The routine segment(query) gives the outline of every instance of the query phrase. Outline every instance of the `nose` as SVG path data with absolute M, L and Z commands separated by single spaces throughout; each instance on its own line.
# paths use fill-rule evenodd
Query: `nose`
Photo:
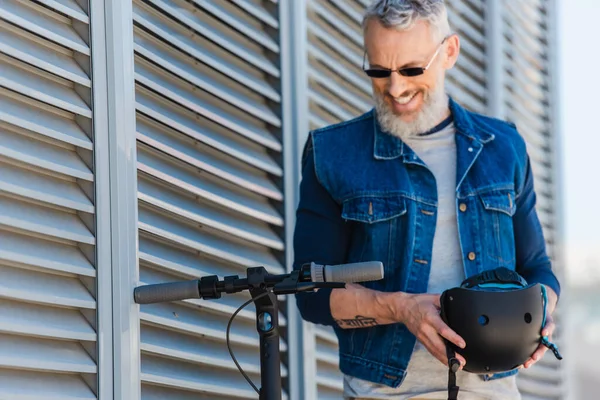
M 401 95 L 401 94 L 405 92 L 407 86 L 407 82 L 405 77 L 396 72 L 392 72 L 392 73 L 389 79 L 388 93 L 393 97 L 397 97 Z

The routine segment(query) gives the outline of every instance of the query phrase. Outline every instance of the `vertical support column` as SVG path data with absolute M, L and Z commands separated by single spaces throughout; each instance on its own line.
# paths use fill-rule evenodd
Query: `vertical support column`
M 555 0 L 548 0 L 547 5 L 548 56 L 549 84 L 549 101 L 550 129 L 552 137 L 552 163 L 553 195 L 553 204 L 555 231 L 554 256 L 553 266 L 563 288 L 557 310 L 560 314 L 560 320 L 556 321 L 560 328 L 561 334 L 559 339 L 563 354 L 569 354 L 570 333 L 571 329 L 569 312 L 564 311 L 569 308 L 569 297 L 566 278 L 565 229 L 564 218 L 565 212 L 563 190 L 563 136 L 561 96 L 560 67 L 559 61 L 560 47 L 560 25 L 559 21 L 560 17 L 559 2 Z M 571 385 L 571 367 L 573 360 L 567 356 L 561 363 L 561 393 L 567 398 L 573 398 L 575 390 Z
M 487 61 L 486 65 L 487 87 L 487 98 L 488 114 L 493 117 L 501 118 L 505 118 L 504 93 L 504 61 L 503 50 L 504 46 L 503 31 L 502 9 L 503 5 L 501 0 L 486 0 L 485 10 L 486 32 L 486 57 Z
M 110 206 L 111 201 L 110 190 L 110 175 L 108 121 L 108 97 L 105 10 L 104 1 L 90 1 L 91 70 L 93 107 L 94 116 L 93 120 L 94 144 L 95 201 L 96 249 L 97 337 L 97 355 L 98 370 L 97 374 L 98 400 L 110 400 L 114 399 L 113 386 L 113 319 L 112 284 L 111 229 Z
M 557 0 L 548 0 L 548 4 L 547 8 L 548 16 L 547 24 L 548 28 L 548 67 L 550 80 L 549 81 L 549 102 L 550 130 L 552 137 L 552 157 L 554 212 L 554 220 L 556 225 L 555 248 L 556 259 L 560 267 L 559 275 L 561 280 L 565 280 L 564 265 L 564 225 L 563 218 L 564 214 L 563 197 L 563 181 L 562 176 L 563 170 L 561 150 L 563 146 L 561 111 L 560 98 L 561 100 L 560 85 L 560 73 L 558 51 L 559 53 L 558 26 L 558 19 L 559 17 Z
M 286 263 L 288 271 L 293 267 L 293 239 L 295 223 L 295 213 L 299 198 L 299 185 L 301 177 L 300 161 L 303 147 L 309 131 L 308 114 L 308 81 L 307 66 L 308 62 L 307 43 L 307 0 L 281 0 L 280 5 L 280 30 L 282 77 L 282 101 L 284 174 Z M 317 399 L 315 372 L 316 368 L 315 345 L 315 338 L 312 326 L 303 321 L 297 309 L 294 296 L 288 296 L 288 336 L 290 400 Z
M 133 290 L 139 280 L 138 253 L 138 229 L 136 138 L 133 33 L 133 17 L 132 2 L 128 0 L 104 0 L 105 7 L 106 39 L 106 50 L 108 138 L 110 188 L 112 275 L 113 320 L 114 400 L 139 400 L 140 396 L 139 307 L 133 300 Z

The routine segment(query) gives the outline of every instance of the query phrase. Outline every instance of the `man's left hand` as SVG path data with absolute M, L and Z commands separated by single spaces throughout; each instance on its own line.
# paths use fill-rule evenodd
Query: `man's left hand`
M 531 358 L 530 358 L 523 364 L 523 368 L 529 368 L 541 359 L 545 353 L 548 349 L 544 344 L 540 344 L 537 349 L 533 354 Z M 547 336 L 549 341 L 552 341 L 552 335 L 555 329 L 555 324 L 551 315 L 547 312 L 546 320 L 546 324 L 542 331 L 542 336 Z
M 548 301 L 546 312 L 546 323 L 542 330 L 542 336 L 547 336 L 548 340 L 552 342 L 552 335 L 554 331 L 556 326 L 553 320 L 552 316 L 558 299 L 556 294 L 553 290 L 546 286 Z M 532 355 L 520 368 L 529 368 L 540 360 L 541 360 L 548 348 L 544 345 L 540 343 L 540 344 L 536 350 Z

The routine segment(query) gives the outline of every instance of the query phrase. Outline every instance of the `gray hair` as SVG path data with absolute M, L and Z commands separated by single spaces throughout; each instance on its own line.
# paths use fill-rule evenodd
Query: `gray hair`
M 366 32 L 367 23 L 372 19 L 377 19 L 384 27 L 400 30 L 409 30 L 419 21 L 426 21 L 432 29 L 432 32 L 435 40 L 441 40 L 451 33 L 447 14 L 447 10 L 443 0 L 375 0 L 367 8 L 364 15 L 362 25 L 364 31 Z

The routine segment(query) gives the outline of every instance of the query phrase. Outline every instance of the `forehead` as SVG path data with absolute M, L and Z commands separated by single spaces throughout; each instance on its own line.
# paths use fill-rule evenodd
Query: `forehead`
M 370 20 L 367 25 L 367 30 L 364 39 L 365 43 L 365 47 L 371 57 L 391 57 L 408 61 L 412 61 L 415 57 L 426 57 L 436 45 L 433 40 L 432 30 L 428 23 L 421 21 L 417 22 L 410 30 L 402 31 L 384 27 L 378 20 Z

